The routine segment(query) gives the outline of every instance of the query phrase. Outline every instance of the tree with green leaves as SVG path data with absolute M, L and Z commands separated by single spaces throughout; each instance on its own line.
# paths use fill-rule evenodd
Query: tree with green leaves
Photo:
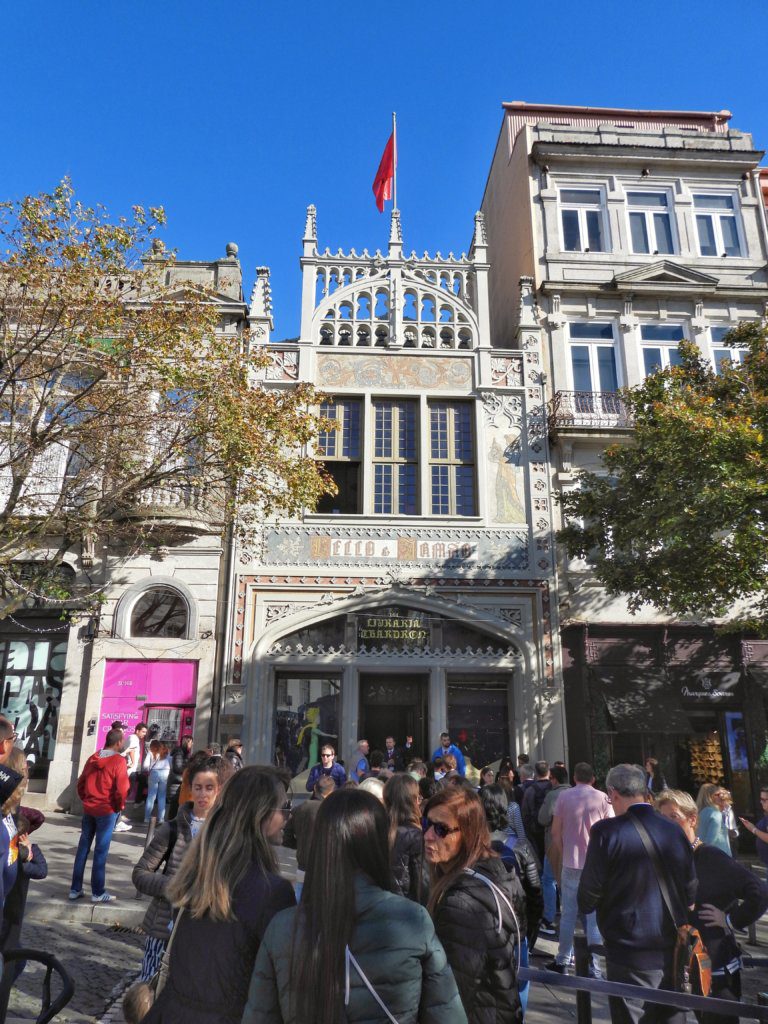
M 559 536 L 571 557 L 586 558 L 609 593 L 627 595 L 632 611 L 647 603 L 681 617 L 724 620 L 734 626 L 768 632 L 768 331 L 763 323 L 742 323 L 727 335 L 726 343 L 746 350 L 742 363 L 724 361 L 716 372 L 693 344 L 684 341 L 679 347 L 682 363 L 648 376 L 641 386 L 622 392 L 635 424 L 631 441 L 608 446 L 603 455 L 604 474 L 582 473 L 579 488 L 560 496 L 566 524 Z
M 259 383 L 270 360 L 265 349 L 251 344 L 246 327 L 223 324 L 220 301 L 204 287 L 172 275 L 173 259 L 156 241 L 151 258 L 147 258 L 149 241 L 165 220 L 163 210 L 134 207 L 131 217 L 111 218 L 103 208 L 89 208 L 77 200 L 67 180 L 51 192 L 0 205 L 0 619 L 36 594 L 79 606 L 98 599 L 97 592 L 72 591 L 61 571 L 64 560 L 76 553 L 87 567 L 95 546 L 108 536 L 110 544 L 127 553 L 161 545 L 191 526 L 218 534 L 231 524 L 246 539 L 268 515 L 295 515 L 334 487 L 306 450 L 320 424 L 312 411 L 315 395 L 309 384 L 276 389 Z

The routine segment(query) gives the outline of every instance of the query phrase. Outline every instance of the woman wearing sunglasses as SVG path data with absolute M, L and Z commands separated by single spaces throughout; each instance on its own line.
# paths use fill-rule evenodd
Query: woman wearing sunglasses
M 338 790 L 323 801 L 317 814 L 300 905 L 277 916 L 267 930 L 256 961 L 242 1024 L 341 1024 L 352 1021 L 381 1024 L 467 1024 L 455 982 L 427 911 L 416 903 L 392 892 L 388 849 L 389 818 L 383 804 L 373 796 L 358 788 Z
M 169 952 L 170 968 L 166 984 L 142 1024 L 240 1024 L 253 965 L 266 927 L 277 912 L 296 904 L 292 884 L 279 877 L 273 846 L 280 845 L 291 802 L 287 799 L 288 774 L 272 767 L 245 767 L 228 780 L 165 893 L 177 911 L 177 921 Z
M 525 898 L 519 881 L 513 872 L 509 872 L 491 846 L 490 835 L 482 803 L 476 793 L 464 787 L 448 787 L 439 791 L 427 804 L 424 811 L 425 853 L 430 869 L 432 885 L 427 906 L 454 973 L 469 1024 L 505 1024 L 522 1020 L 522 1011 L 518 991 L 517 971 L 522 940 L 526 933 Z

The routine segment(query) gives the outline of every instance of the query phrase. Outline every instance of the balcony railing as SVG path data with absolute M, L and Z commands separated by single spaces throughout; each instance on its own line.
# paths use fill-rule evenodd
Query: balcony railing
M 634 425 L 631 412 L 619 393 L 614 392 L 558 391 L 551 402 L 549 410 L 549 427 L 551 436 L 556 436 L 559 431 L 573 429 L 603 430 L 608 429 L 629 429 Z

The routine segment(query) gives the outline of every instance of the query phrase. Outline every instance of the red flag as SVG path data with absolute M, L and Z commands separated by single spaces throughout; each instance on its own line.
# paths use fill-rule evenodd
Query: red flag
M 392 186 L 397 160 L 397 156 L 394 130 L 385 147 L 372 187 L 376 200 L 377 207 L 380 212 L 384 212 L 384 201 L 392 199 Z

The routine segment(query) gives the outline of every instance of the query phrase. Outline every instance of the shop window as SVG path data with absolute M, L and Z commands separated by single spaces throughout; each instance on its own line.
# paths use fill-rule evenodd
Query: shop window
M 338 750 L 340 678 L 331 676 L 287 671 L 278 673 L 275 680 L 275 702 L 273 732 L 273 763 L 290 771 L 292 777 L 302 774 L 319 761 L 320 746 L 327 741 Z
M 16 744 L 25 752 L 32 778 L 45 778 L 55 751 L 57 727 L 67 646 L 66 639 L 54 638 L 36 640 L 26 637 L 0 640 L 0 670 L 2 681 L 2 699 L 0 703 L 0 712 L 12 722 L 18 734 Z
M 478 769 L 510 753 L 510 740 L 509 725 L 511 708 L 509 702 L 509 678 L 502 676 L 482 678 L 449 678 L 447 690 L 448 710 L 448 728 L 453 741 Z
M 182 638 L 188 635 L 189 612 L 186 600 L 176 591 L 168 587 L 156 587 L 144 591 L 135 602 L 131 611 L 130 622 L 130 636 L 137 637 Z
M 361 401 L 356 398 L 324 401 L 319 408 L 320 416 L 333 422 L 335 427 L 319 432 L 317 447 L 318 454 L 324 462 L 326 470 L 333 478 L 338 490 L 337 495 L 325 495 L 318 501 L 317 512 L 331 514 L 353 514 L 362 512 L 360 478 L 362 437 L 361 432 Z

